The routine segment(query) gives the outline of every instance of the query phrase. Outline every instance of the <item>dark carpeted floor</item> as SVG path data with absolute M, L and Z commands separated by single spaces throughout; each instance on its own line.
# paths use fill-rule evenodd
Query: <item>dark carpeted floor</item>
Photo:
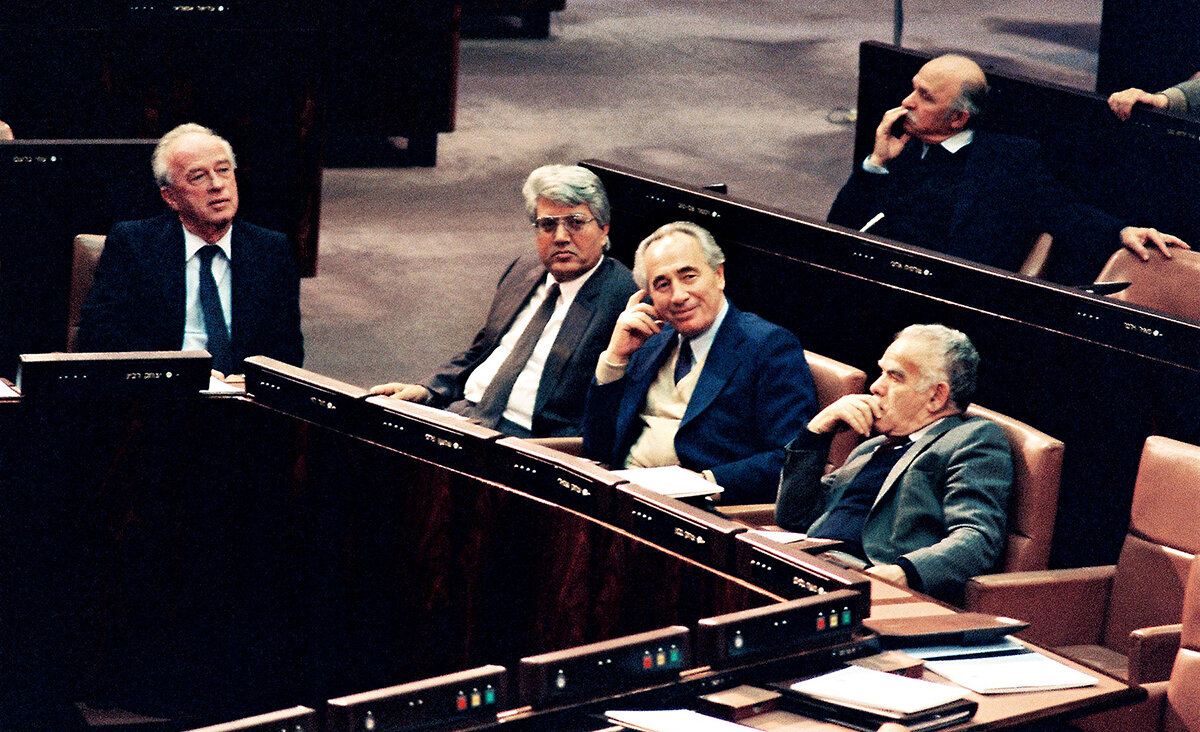
M 773 0 L 568 0 L 566 11 L 554 13 L 549 40 L 471 39 L 463 40 L 456 131 L 440 137 L 437 168 L 333 169 L 325 171 L 318 277 L 304 281 L 302 297 L 308 368 L 358 385 L 418 378 L 467 345 L 481 323 L 500 271 L 516 250 L 534 244 L 518 191 L 529 170 L 542 164 L 600 158 L 694 184 L 725 182 L 738 198 L 767 202 L 803 215 L 822 218 L 850 168 L 859 41 L 892 39 L 893 4 L 879 0 L 827 0 L 819 4 Z M 905 3 L 904 45 L 925 50 L 960 49 L 997 68 L 1090 90 L 1094 82 L 1101 4 L 1099 0 L 910 2 Z

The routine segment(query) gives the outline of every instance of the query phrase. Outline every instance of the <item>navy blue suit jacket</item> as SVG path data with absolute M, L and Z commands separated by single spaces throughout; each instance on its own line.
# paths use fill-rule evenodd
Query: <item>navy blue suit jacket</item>
M 181 350 L 185 318 L 185 247 L 182 226 L 174 212 L 151 219 L 116 223 L 108 235 L 91 290 L 82 310 L 77 349 L 81 351 Z M 303 339 L 300 327 L 299 278 L 293 252 L 284 234 L 238 220 L 233 223 L 231 246 L 231 344 L 236 373 L 240 371 L 243 358 L 262 354 L 298 366 L 303 363 Z
M 907 244 L 937 249 L 965 259 L 1013 271 L 1018 271 L 1038 234 L 1051 232 L 1055 240 L 1044 277 L 1070 285 L 1093 281 L 1110 254 L 1121 246 L 1118 234 L 1125 223 L 1081 202 L 1051 175 L 1042 163 L 1039 145 L 1031 140 L 978 130 L 971 143 L 956 153 L 968 155 L 960 189 L 942 247 L 934 247 L 929 241 L 912 241 Z M 896 194 L 895 187 L 906 168 L 919 164 L 922 143 L 911 139 L 900 155 L 889 164 L 890 174 L 874 174 L 861 170 L 861 160 L 836 198 L 827 217 L 828 222 L 859 229 L 880 211 L 886 216 L 872 231 L 886 236 L 886 218 Z
M 714 339 L 675 438 L 675 449 L 682 466 L 695 471 L 708 470 L 725 490 L 723 501 L 729 503 L 771 502 L 775 498 L 785 447 L 815 413 L 815 389 L 800 342 L 788 330 L 731 306 Z M 648 390 L 674 347 L 676 331 L 669 326 L 648 340 L 632 356 L 624 378 L 601 386 L 594 379 L 588 393 L 584 422 L 584 447 L 588 456 L 621 468 L 644 426 L 640 416 Z

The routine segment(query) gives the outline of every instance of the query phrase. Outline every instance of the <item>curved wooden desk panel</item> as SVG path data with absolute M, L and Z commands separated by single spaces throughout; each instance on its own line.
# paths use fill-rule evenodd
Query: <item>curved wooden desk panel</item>
M 8 605 L 0 609 L 14 622 L 17 652 L 2 655 L 0 679 L 30 677 L 37 691 L 30 701 L 94 699 L 136 710 L 213 721 L 348 694 L 489 663 L 515 668 L 518 658 L 775 602 L 781 598 L 574 511 L 239 398 L 199 398 L 183 403 L 81 403 L 64 409 L 0 403 L 0 421 L 8 438 L 0 450 L 5 467 L 4 564 Z

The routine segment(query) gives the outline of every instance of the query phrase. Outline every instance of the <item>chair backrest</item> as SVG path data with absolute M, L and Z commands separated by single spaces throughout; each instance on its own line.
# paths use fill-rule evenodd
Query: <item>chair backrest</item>
M 1180 622 L 1185 585 L 1191 561 L 1200 549 L 1200 447 L 1159 436 L 1151 436 L 1145 441 L 1134 488 L 1129 527 L 1117 564 L 1105 622 L 1102 644 L 1122 653 L 1128 653 L 1129 634 L 1133 629 Z
M 74 352 L 77 339 L 82 307 L 91 289 L 97 264 L 103 250 L 106 237 L 102 235 L 80 234 L 75 237 L 74 241 L 68 316 L 67 351 Z
M 1167 689 L 1167 705 L 1165 729 L 1169 732 L 1200 732 L 1200 558 L 1194 558 L 1191 565 L 1183 606 L 1181 646 L 1176 658 Z
M 804 352 L 815 386 L 818 411 L 844 395 L 865 392 L 867 373 L 852 366 L 809 351 Z M 860 441 L 860 436 L 851 431 L 847 430 L 836 434 L 830 448 L 828 462 L 833 468 L 840 467 Z
M 1152 253 L 1149 262 L 1143 262 L 1123 247 L 1112 255 L 1097 278 L 1097 282 L 1131 282 L 1130 286 L 1121 291 L 1108 296 L 1121 301 L 1153 308 L 1171 315 L 1196 320 L 1200 319 L 1200 299 L 1195 295 L 1200 287 L 1200 252 L 1172 248 L 1172 259 L 1168 260 L 1156 253 Z
M 966 411 L 967 415 L 986 418 L 996 423 L 1003 429 L 1010 444 L 1013 459 L 1014 481 L 1010 505 L 1007 544 L 1003 570 L 1007 572 L 1041 570 L 1047 567 L 1054 530 L 1057 508 L 1064 444 L 1027 424 L 972 403 Z

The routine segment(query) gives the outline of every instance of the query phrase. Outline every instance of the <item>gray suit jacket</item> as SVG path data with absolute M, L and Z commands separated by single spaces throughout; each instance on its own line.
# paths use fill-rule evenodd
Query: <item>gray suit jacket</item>
M 614 258 L 606 256 L 597 270 L 580 290 L 573 301 L 545 364 L 539 384 L 533 416 L 533 434 L 537 437 L 580 435 L 585 396 L 600 354 L 607 345 L 617 318 L 637 288 L 628 269 Z M 514 260 L 501 277 L 485 323 L 468 349 L 456 356 L 421 383 L 433 393 L 433 406 L 460 411 L 455 407 L 463 404 L 463 390 L 470 373 L 490 355 L 536 287 L 546 275 L 546 269 L 536 254 L 528 253 Z
M 944 419 L 913 444 L 889 473 L 867 516 L 862 539 L 863 550 L 872 564 L 892 564 L 901 556 L 913 564 L 927 594 L 946 599 L 957 599 L 967 578 L 993 570 L 1005 544 L 1007 513 L 1012 480 L 1012 461 L 1008 442 L 1001 428 L 990 420 L 953 415 Z M 878 436 L 860 445 L 840 468 L 822 477 L 826 456 L 823 451 L 787 449 L 777 502 L 777 521 L 781 527 L 802 531 L 818 528 L 842 496 L 849 482 L 865 464 L 884 438 Z

